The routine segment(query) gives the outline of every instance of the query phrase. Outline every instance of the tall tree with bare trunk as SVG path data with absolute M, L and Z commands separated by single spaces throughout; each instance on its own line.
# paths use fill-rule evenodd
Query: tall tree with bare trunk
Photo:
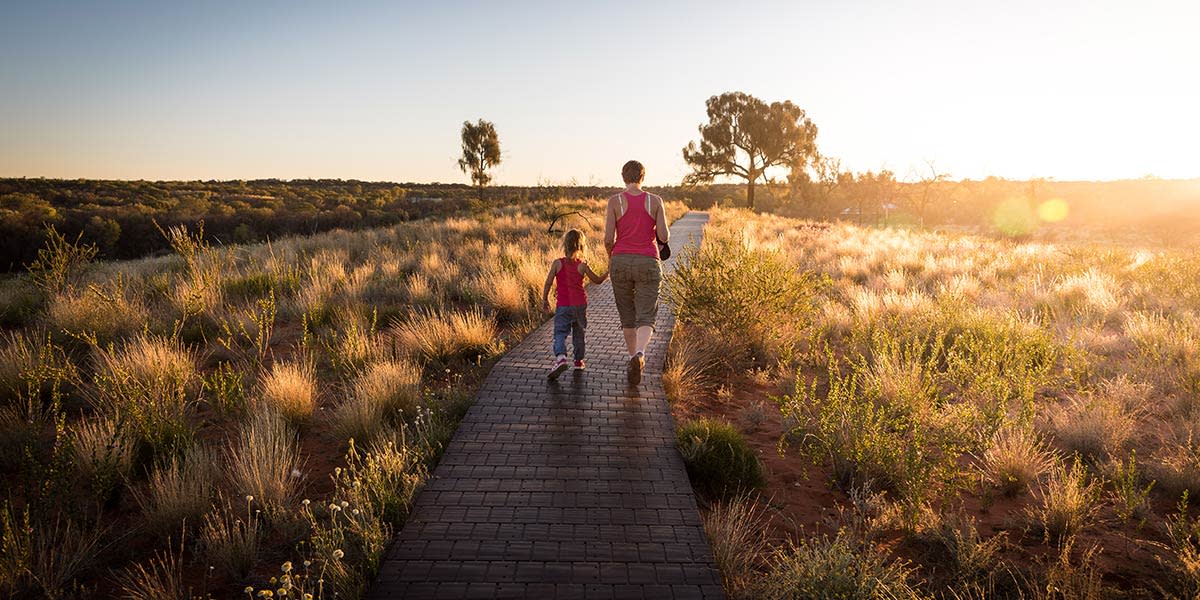
M 746 180 L 748 206 L 754 208 L 755 183 L 770 181 L 767 171 L 773 167 L 784 167 L 803 170 L 818 156 L 815 141 L 818 129 L 806 116 L 804 110 L 789 101 L 767 103 L 743 92 L 728 92 L 711 98 L 706 103 L 709 122 L 699 127 L 700 142 L 691 141 L 683 150 L 684 159 L 693 170 L 684 180 L 685 184 L 708 183 L 721 176 L 730 176 Z
M 484 198 L 484 187 L 491 182 L 492 177 L 488 170 L 501 162 L 501 156 L 499 138 L 493 123 L 480 119 L 477 123 L 473 124 L 468 121 L 464 122 L 461 132 L 463 154 L 458 163 L 461 170 L 470 175 L 472 182 L 478 187 L 480 203 Z

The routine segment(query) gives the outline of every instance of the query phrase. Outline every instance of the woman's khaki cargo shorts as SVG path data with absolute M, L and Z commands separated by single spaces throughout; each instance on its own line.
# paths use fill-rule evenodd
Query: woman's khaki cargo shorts
M 645 326 L 653 327 L 655 321 L 662 275 L 660 262 L 656 257 L 634 254 L 617 254 L 610 257 L 610 272 L 616 305 L 622 328 L 628 329 Z

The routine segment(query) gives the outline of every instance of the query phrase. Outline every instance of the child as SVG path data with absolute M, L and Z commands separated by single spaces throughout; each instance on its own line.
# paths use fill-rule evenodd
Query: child
M 572 229 L 564 234 L 562 242 L 564 256 L 552 262 L 543 290 L 543 310 L 550 312 L 548 297 L 552 283 L 557 282 L 556 298 L 557 302 L 554 319 L 553 350 L 557 358 L 548 376 L 550 380 L 556 379 L 570 367 L 566 353 L 566 335 L 571 332 L 575 369 L 584 369 L 587 296 L 583 286 L 583 279 L 585 275 L 594 283 L 600 284 L 608 277 L 607 273 L 601 276 L 592 271 L 583 258 L 585 251 L 585 236 L 580 230 Z

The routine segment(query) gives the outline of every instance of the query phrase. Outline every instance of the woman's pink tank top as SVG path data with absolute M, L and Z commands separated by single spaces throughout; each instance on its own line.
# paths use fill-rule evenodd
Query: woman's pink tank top
M 647 192 L 634 196 L 622 191 L 626 204 L 625 213 L 616 221 L 616 241 L 613 248 L 612 254 L 633 254 L 650 256 L 658 258 L 658 249 L 656 239 L 656 218 L 646 210 Z
M 573 260 L 565 257 L 559 259 L 560 263 L 560 268 L 556 275 L 557 295 L 557 307 L 576 306 L 582 306 L 587 305 L 587 296 L 583 284 L 583 274 L 578 270 L 582 261 L 577 259 Z

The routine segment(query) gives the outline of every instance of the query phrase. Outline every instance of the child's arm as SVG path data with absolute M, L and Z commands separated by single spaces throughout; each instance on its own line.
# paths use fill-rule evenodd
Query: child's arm
M 608 273 L 601 275 L 597 275 L 585 261 L 580 266 L 581 271 L 595 284 L 599 284 L 605 281 L 608 277 Z
M 550 307 L 548 299 L 549 293 L 557 273 L 561 267 L 560 261 L 556 259 L 551 266 L 543 288 L 542 301 L 542 310 L 548 312 L 550 311 Z

